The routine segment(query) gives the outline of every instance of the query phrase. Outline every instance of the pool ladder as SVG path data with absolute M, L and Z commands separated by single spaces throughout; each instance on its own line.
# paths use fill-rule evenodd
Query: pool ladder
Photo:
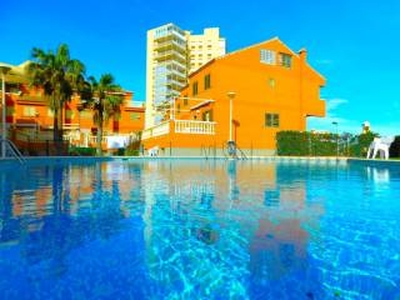
M 228 159 L 247 160 L 248 158 L 242 149 L 240 149 L 236 143 L 237 142 L 231 141 L 229 141 L 223 144 L 223 152 L 226 159 Z
M 5 149 L 5 157 L 7 157 L 7 153 L 8 154 L 18 160 L 20 164 L 25 164 L 26 162 L 26 160 L 22 154 L 15 145 L 14 143 L 7 139 L 0 138 L 0 145 L 1 145 L 0 149 Z

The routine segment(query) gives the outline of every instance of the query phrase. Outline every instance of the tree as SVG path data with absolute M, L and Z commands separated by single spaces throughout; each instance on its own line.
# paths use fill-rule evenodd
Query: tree
M 30 78 L 30 84 L 42 88 L 47 99 L 49 107 L 54 114 L 53 123 L 53 139 L 56 143 L 62 140 L 63 109 L 66 102 L 70 101 L 74 93 L 77 92 L 84 81 L 85 66 L 78 60 L 70 58 L 69 49 L 66 44 L 61 44 L 55 53 L 50 50 L 46 52 L 38 48 L 33 48 L 32 53 L 33 60 L 27 67 L 28 74 Z
M 120 113 L 120 107 L 124 100 L 121 87 L 114 82 L 114 77 L 108 73 L 102 75 L 98 82 L 94 77 L 90 76 L 83 94 L 86 96 L 81 98 L 86 100 L 85 106 L 90 107 L 93 111 L 93 121 L 97 128 L 97 154 L 101 156 L 102 152 L 101 142 L 103 135 L 103 130 L 104 124 L 108 122 L 112 117 L 118 117 Z

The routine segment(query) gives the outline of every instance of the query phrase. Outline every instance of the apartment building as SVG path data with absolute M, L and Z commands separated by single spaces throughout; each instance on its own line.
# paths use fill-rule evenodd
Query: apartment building
M 54 117 L 53 111 L 49 107 L 48 102 L 44 94 L 43 89 L 30 86 L 29 81 L 25 73 L 25 67 L 28 63 L 26 62 L 18 66 L 10 66 L 11 70 L 5 77 L 5 95 L 6 127 L 8 130 L 8 137 L 19 145 L 24 145 L 26 142 L 52 140 L 53 121 Z M 64 134 L 63 138 L 73 144 L 79 146 L 95 146 L 97 126 L 93 120 L 93 111 L 89 108 L 83 106 L 79 95 L 74 95 L 70 102 L 65 103 L 63 110 L 63 117 L 62 121 Z M 145 109 L 142 102 L 133 102 L 133 92 L 129 91 L 121 91 L 120 94 L 124 101 L 120 108 L 120 113 L 114 116 L 115 117 L 103 126 L 104 149 L 111 148 L 107 144 L 107 137 L 113 137 L 120 136 L 138 138 L 138 133 L 144 129 L 144 113 Z
M 188 47 L 189 51 L 190 59 L 189 73 L 192 73 L 206 63 L 214 58 L 225 55 L 226 51 L 226 42 L 225 38 L 220 37 L 219 28 L 205 28 L 203 34 L 198 35 L 190 34 L 188 37 Z
M 225 155 L 228 142 L 233 141 L 246 155 L 272 155 L 276 148 L 275 136 L 278 131 L 287 130 L 306 131 L 306 120 L 307 116 L 325 117 L 325 102 L 320 99 L 320 90 L 325 84 L 325 78 L 310 66 L 307 61 L 307 52 L 304 48 L 297 52 L 293 51 L 278 38 L 272 39 L 241 49 L 210 61 L 189 75 L 188 85 L 182 90 L 179 98 L 175 100 L 170 114 L 171 119 L 150 130 L 144 130 L 142 137 L 145 148 L 150 149 L 155 147 L 161 150 L 160 155 Z
M 159 124 L 169 116 L 164 115 L 175 97 L 179 97 L 181 89 L 188 83 L 188 74 L 198 68 L 211 59 L 219 56 L 225 54 L 225 39 L 219 37 L 219 28 L 206 28 L 203 35 L 193 35 L 190 31 L 186 31 L 171 23 L 152 29 L 147 32 L 147 54 L 146 77 L 146 101 L 145 128 L 150 128 Z

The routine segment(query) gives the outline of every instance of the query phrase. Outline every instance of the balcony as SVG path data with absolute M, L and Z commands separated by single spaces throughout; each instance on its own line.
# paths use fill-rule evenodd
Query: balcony
M 154 38 L 154 41 L 160 43 L 164 42 L 165 41 L 176 39 L 183 40 L 185 40 L 184 32 L 179 32 L 175 30 L 169 30 L 161 34 L 156 34 Z
M 151 138 L 169 134 L 170 130 L 170 122 L 169 120 L 162 123 L 152 127 L 144 130 L 142 134 L 142 138 L 143 140 Z
M 173 50 L 168 50 L 170 51 L 161 51 L 156 54 L 155 58 L 158 62 L 162 62 L 168 60 L 174 60 L 184 64 L 186 63 L 186 57 L 178 52 Z
M 181 52 L 179 53 L 184 53 L 186 52 L 186 48 L 185 45 L 182 45 L 178 43 L 178 42 L 174 40 L 169 40 L 171 41 L 166 41 L 159 43 L 158 42 L 154 48 L 154 50 L 158 51 L 175 50 Z
M 185 120 L 169 120 L 160 124 L 144 130 L 142 136 L 143 140 L 151 138 L 169 134 L 171 131 L 171 125 L 174 121 L 175 128 L 174 133 L 181 134 L 195 134 L 210 135 L 214 135 L 215 133 L 216 122 L 201 121 Z
M 214 122 L 203 121 L 181 120 L 175 120 L 175 133 L 196 134 L 214 135 L 215 133 L 215 127 L 216 123 Z

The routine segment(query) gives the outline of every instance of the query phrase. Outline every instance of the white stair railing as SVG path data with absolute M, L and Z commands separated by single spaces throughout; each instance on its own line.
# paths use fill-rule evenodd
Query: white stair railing
M 10 140 L 6 139 L 0 138 L 1 149 L 5 149 L 5 157 L 7 157 L 7 154 L 11 154 L 8 156 L 11 156 L 15 158 L 19 161 L 20 164 L 25 164 L 26 162 L 26 160 L 22 154 L 14 144 Z

